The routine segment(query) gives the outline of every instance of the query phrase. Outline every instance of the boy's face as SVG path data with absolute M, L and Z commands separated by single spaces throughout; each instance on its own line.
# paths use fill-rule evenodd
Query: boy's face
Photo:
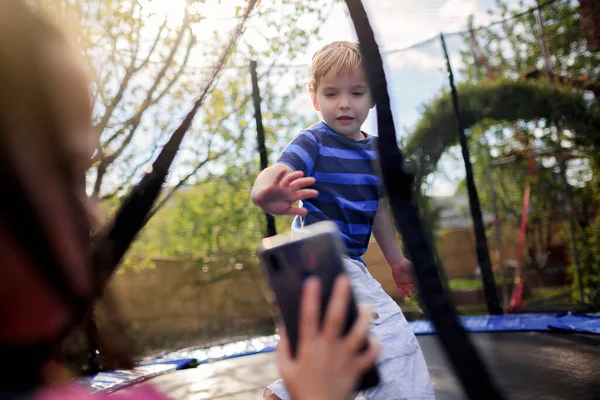
M 312 98 L 315 109 L 320 112 L 325 123 L 338 133 L 353 140 L 361 140 L 365 138 L 360 129 L 368 115 L 369 111 L 373 106 L 368 84 L 363 70 L 358 70 L 351 73 L 336 75 L 332 70 L 321 79 Z

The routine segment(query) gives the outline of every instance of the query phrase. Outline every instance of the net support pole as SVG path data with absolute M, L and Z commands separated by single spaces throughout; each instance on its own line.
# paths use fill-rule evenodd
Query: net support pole
M 261 170 L 267 168 L 268 164 L 268 156 L 265 141 L 264 127 L 262 121 L 261 100 L 258 83 L 257 68 L 257 61 L 250 61 L 250 69 L 252 84 L 252 93 L 254 108 L 254 114 L 257 132 L 257 146 L 260 157 L 260 166 Z M 268 237 L 276 235 L 275 218 L 270 214 L 265 212 L 266 220 L 266 236 Z
M 577 243 L 576 224 L 574 214 L 574 207 L 571 189 L 568 183 L 566 173 L 567 167 L 562 146 L 562 134 L 560 126 L 556 126 L 556 142 L 557 159 L 559 166 L 561 181 L 563 187 L 566 205 L 565 211 L 567 215 L 573 262 L 575 266 L 578 283 L 579 295 L 581 304 L 585 302 L 584 291 L 582 281 L 580 257 Z M 538 6 L 535 12 L 539 36 L 539 41 L 543 57 L 545 70 L 550 85 L 554 84 L 554 76 L 549 47 L 544 30 L 544 22 L 541 3 L 537 1 Z
M 486 158 L 484 164 L 485 173 L 492 206 L 494 230 L 494 236 L 496 248 L 498 255 L 499 270 L 502 277 L 502 306 L 505 312 L 508 305 L 508 294 L 507 281 L 505 271 L 505 263 L 504 252 L 501 233 L 501 221 L 497 204 L 497 198 L 493 183 L 491 171 L 491 164 L 489 159 L 490 155 L 490 147 L 484 132 L 482 135 L 483 147 Z M 476 78 L 477 82 L 481 82 L 481 78 L 478 64 L 481 62 L 488 70 L 488 79 L 493 80 L 493 76 L 484 58 L 478 56 L 477 52 L 478 46 L 473 25 L 473 16 L 470 16 L 468 25 L 471 38 L 471 48 L 473 55 Z
M 486 158 L 484 166 L 492 207 L 494 222 L 494 235 L 495 243 L 498 253 L 498 266 L 502 279 L 502 306 L 505 311 L 508 306 L 508 292 L 506 275 L 505 270 L 505 261 L 503 245 L 502 241 L 501 224 L 497 202 L 496 192 L 494 188 L 492 175 L 490 170 L 491 166 L 488 158 Z M 482 136 L 484 143 L 484 150 L 487 157 L 489 157 L 490 151 L 490 147 L 484 132 Z
M 89 376 L 97 374 L 101 372 L 101 368 L 99 359 L 100 351 L 100 343 L 97 323 L 95 316 L 96 308 L 91 306 L 89 312 L 86 314 L 84 322 L 84 330 L 87 343 L 87 368 L 86 375 Z
M 486 302 L 489 314 L 494 315 L 499 315 L 503 313 L 498 297 L 497 290 L 491 264 L 480 204 L 474 179 L 473 172 L 467 140 L 461 117 L 457 92 L 454 82 L 454 77 L 443 32 L 440 36 L 441 43 L 445 58 L 454 111 L 457 124 L 458 134 L 465 166 L 466 176 L 466 184 L 468 192 L 470 210 L 475 234 L 476 244 L 476 251 L 479 267 L 481 272 Z

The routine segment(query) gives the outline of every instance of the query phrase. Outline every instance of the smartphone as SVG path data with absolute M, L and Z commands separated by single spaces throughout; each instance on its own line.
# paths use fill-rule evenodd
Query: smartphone
M 309 276 L 317 276 L 321 282 L 321 303 L 320 324 L 322 324 L 335 280 L 341 274 L 345 274 L 342 256 L 346 254 L 346 248 L 342 241 L 336 224 L 329 221 L 323 221 L 306 226 L 301 230 L 277 235 L 263 239 L 258 248 L 258 256 L 272 291 L 275 296 L 277 305 L 288 335 L 293 357 L 296 353 L 298 337 L 299 315 L 303 283 Z M 363 375 L 356 389 L 360 391 L 377 386 L 380 379 L 377 367 L 375 366 Z M 351 292 L 343 334 L 347 334 L 357 318 L 357 305 Z M 362 351 L 368 347 L 366 341 Z

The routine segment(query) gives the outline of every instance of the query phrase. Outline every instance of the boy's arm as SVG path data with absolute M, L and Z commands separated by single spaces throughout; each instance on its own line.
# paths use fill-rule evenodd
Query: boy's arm
M 389 210 L 387 200 L 383 197 L 380 201 L 378 210 L 375 217 L 373 228 L 373 234 L 386 260 L 390 266 L 403 262 L 406 259 L 399 245 L 396 235 L 396 233 L 391 214 Z
M 401 294 L 410 297 L 412 292 L 416 293 L 413 277 L 412 264 L 404 255 L 397 240 L 395 228 L 387 200 L 383 197 L 380 201 L 379 207 L 375 217 L 373 228 L 373 234 L 386 260 L 391 268 L 393 277 L 397 287 Z

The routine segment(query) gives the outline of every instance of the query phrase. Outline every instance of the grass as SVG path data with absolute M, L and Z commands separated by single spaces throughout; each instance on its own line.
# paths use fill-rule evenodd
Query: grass
M 483 288 L 483 281 L 479 278 L 472 279 L 466 278 L 457 278 L 449 280 L 449 285 L 451 290 L 472 290 L 479 289 Z M 495 282 L 497 286 L 503 284 L 503 278 L 498 276 L 495 277 Z
M 449 280 L 449 286 L 451 290 L 462 290 L 477 289 L 482 288 L 483 285 L 481 279 L 473 279 L 457 278 Z
M 459 315 L 464 316 L 483 315 L 487 315 L 488 313 L 488 309 L 486 304 L 484 303 L 480 304 L 466 305 L 457 307 L 457 309 L 459 313 Z
M 525 305 L 521 312 L 550 312 L 559 311 L 563 309 L 567 310 L 576 309 L 575 304 L 572 298 L 571 288 L 568 286 L 541 287 L 533 288 L 531 295 L 523 299 Z M 449 281 L 450 290 L 477 290 L 483 287 L 481 279 L 456 278 Z M 409 299 L 404 299 L 402 306 L 408 320 L 421 319 L 425 317 L 416 297 Z M 460 315 L 484 315 L 488 314 L 487 304 L 483 303 L 458 306 L 457 309 Z M 502 277 L 496 277 L 496 283 L 499 287 L 502 283 Z
M 561 296 L 562 295 L 569 294 L 573 290 L 567 285 L 563 286 L 549 287 L 543 287 L 534 289 L 534 295 L 533 297 L 541 299 L 547 299 Z
M 570 310 L 575 310 L 581 307 L 575 300 L 576 294 L 569 285 L 564 286 L 535 288 L 531 297 L 525 299 L 525 309 L 532 311 L 540 309 L 544 311 L 553 310 L 551 311 Z

